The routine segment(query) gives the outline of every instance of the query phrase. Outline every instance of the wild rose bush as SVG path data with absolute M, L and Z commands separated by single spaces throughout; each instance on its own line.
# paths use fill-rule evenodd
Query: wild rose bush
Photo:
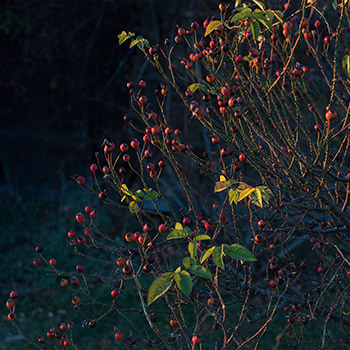
M 106 330 L 121 348 L 199 349 L 318 348 L 343 347 L 349 340 L 348 296 L 350 263 L 347 259 L 350 227 L 349 210 L 349 111 L 350 103 L 349 9 L 345 0 L 332 2 L 312 1 L 262 2 L 256 0 L 219 5 L 219 15 L 209 17 L 201 24 L 195 21 L 185 28 L 179 26 L 175 38 L 151 46 L 147 39 L 124 30 L 118 37 L 119 43 L 138 48 L 159 74 L 160 81 L 153 95 L 147 81 L 129 82 L 131 112 L 123 116 L 133 137 L 128 144 L 104 139 L 102 152 L 96 154 L 96 163 L 90 166 L 91 177 L 78 176 L 74 178 L 86 192 L 98 196 L 103 203 L 125 211 L 125 220 L 134 219 L 125 233 L 118 226 L 116 237 L 100 231 L 97 211 L 88 205 L 75 216 L 80 229 L 68 231 L 69 243 L 76 255 L 93 263 L 94 271 L 86 271 L 81 263 L 71 272 L 58 269 L 54 258 L 49 261 L 41 247 L 36 248 L 38 255 L 32 263 L 61 277 L 61 285 L 71 291 L 74 308 L 80 312 L 83 327 L 96 328 L 103 319 L 110 319 L 110 329 Z M 56 325 L 36 342 L 30 341 L 38 349 L 79 348 L 79 339 L 74 339 L 73 324 Z M 15 295 L 6 302 L 10 310 L 9 319 L 20 332 L 15 320 Z M 102 290 L 105 296 L 100 300 L 95 297 L 95 289 Z M 186 110 L 182 116 L 180 106 Z

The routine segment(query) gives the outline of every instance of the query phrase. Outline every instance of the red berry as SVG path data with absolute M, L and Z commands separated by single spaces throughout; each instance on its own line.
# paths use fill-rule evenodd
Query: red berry
M 76 221 L 81 224 L 84 224 L 85 222 L 85 218 L 84 214 L 83 214 L 80 212 L 76 214 Z
M 142 104 L 146 104 L 148 100 L 148 98 L 144 95 L 140 97 L 139 98 L 139 102 Z
M 67 339 L 65 339 L 63 343 L 64 348 L 65 347 L 69 347 L 70 345 L 70 341 Z
M 84 210 L 86 210 L 84 211 L 88 214 L 92 212 L 92 207 L 89 205 L 87 205 Z M 74 238 L 75 234 L 74 235 L 73 237 L 68 237 L 70 238 Z
M 8 320 L 12 322 L 16 320 L 16 314 L 12 312 L 11 311 L 8 315 Z
M 62 287 L 66 287 L 69 283 L 68 279 L 64 278 L 62 278 L 60 282 L 60 283 Z
M 275 280 L 270 280 L 269 285 L 270 287 L 274 289 L 274 287 L 275 289 L 277 285 L 275 281 Z
M 94 210 L 92 211 L 91 211 L 89 215 L 91 219 L 96 219 L 98 217 L 98 213 Z
M 86 242 L 86 241 L 85 237 L 79 236 L 78 237 L 78 243 L 81 244 L 85 244 Z
M 130 155 L 126 154 L 124 154 L 123 157 L 123 161 L 125 162 L 129 162 L 130 160 Z
M 72 301 L 73 304 L 76 305 L 80 304 L 81 300 L 80 297 L 76 296 L 73 296 Z
M 117 259 L 117 265 L 121 267 L 125 265 L 125 259 L 122 257 L 121 257 Z
M 178 321 L 175 319 L 171 319 L 170 322 L 170 326 L 175 327 L 178 325 Z
M 34 260 L 33 258 L 33 263 L 35 266 L 39 266 L 41 264 L 41 260 L 39 258 L 35 258 Z
M 96 172 L 98 170 L 98 166 L 96 164 L 92 164 L 90 167 L 90 169 L 92 172 Z
M 239 156 L 239 160 L 242 162 L 245 162 L 246 160 L 246 154 L 245 153 L 241 153 Z
M 290 311 L 290 307 L 289 306 L 285 306 L 283 310 L 287 313 Z
M 83 270 L 84 269 L 82 265 L 81 266 L 80 264 L 76 266 L 76 271 L 81 273 Z
M 262 229 L 263 228 L 266 226 L 266 222 L 263 220 L 259 220 L 258 223 L 258 227 Z
M 244 60 L 243 56 L 239 55 L 238 55 L 235 60 L 237 64 L 240 64 L 244 62 Z
M 49 260 L 49 264 L 52 266 L 55 266 L 57 262 L 56 263 L 56 259 L 52 258 Z
M 226 96 L 230 94 L 230 89 L 226 87 L 223 87 L 221 90 L 222 95 Z
M 158 228 L 158 230 L 160 233 L 164 233 L 167 232 L 168 229 L 166 225 L 162 224 L 160 224 Z
M 6 302 L 6 304 L 7 308 L 12 309 L 15 305 L 15 300 L 13 299 L 8 299 Z
M 317 270 L 321 275 L 323 273 L 323 269 L 320 265 Z
M 211 297 L 209 299 L 208 297 L 207 303 L 209 306 L 213 306 L 215 303 L 215 299 Z
M 326 113 L 325 115 L 326 119 L 326 120 L 330 121 L 334 120 L 337 116 L 337 112 L 331 109 L 329 109 Z
M 137 139 L 135 139 L 131 141 L 131 147 L 135 149 L 139 147 L 140 143 Z
M 79 176 L 76 178 L 76 182 L 80 185 L 83 185 L 85 182 L 85 177 L 81 176 Z
M 126 85 L 129 90 L 132 89 L 133 89 L 134 85 L 134 82 L 133 81 L 129 81 Z
M 127 152 L 129 148 L 129 147 L 127 143 L 124 143 L 120 145 L 120 148 L 121 152 Z
M 183 219 L 183 224 L 184 226 L 188 226 L 192 223 L 191 222 L 190 218 L 186 217 Z
M 185 35 L 186 31 L 184 28 L 178 28 L 178 35 L 183 36 Z
M 138 86 L 142 89 L 146 88 L 146 82 L 142 80 L 140 80 L 138 84 Z
M 128 232 L 125 236 L 125 240 L 128 242 L 132 242 L 134 239 L 134 234 L 130 232 Z
M 263 235 L 259 234 L 258 234 L 256 235 L 255 235 L 254 239 L 256 243 L 261 243 L 265 240 L 264 239 Z
M 111 295 L 113 298 L 117 298 L 119 294 L 119 291 L 114 289 L 111 291 Z
M 115 338 L 118 342 L 119 341 L 123 340 L 124 336 L 123 333 L 122 333 L 119 331 L 118 330 L 115 334 Z
M 207 231 L 211 230 L 213 227 L 213 225 L 211 223 L 207 222 L 205 222 L 204 226 Z
M 194 345 L 196 345 L 201 344 L 202 340 L 201 342 L 201 338 L 200 338 L 195 335 L 195 336 L 192 337 L 192 341 Z
M 317 242 L 317 239 L 314 237 L 313 236 L 310 240 L 310 241 L 314 246 Z
M 319 28 L 321 26 L 321 22 L 318 20 L 316 20 L 314 24 L 315 28 Z

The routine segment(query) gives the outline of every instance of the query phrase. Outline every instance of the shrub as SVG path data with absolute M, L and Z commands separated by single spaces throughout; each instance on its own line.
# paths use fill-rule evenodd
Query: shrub
M 153 46 L 144 38 L 127 31 L 119 34 L 119 43 L 130 42 L 130 48 L 137 47 L 160 74 L 161 83 L 152 96 L 147 81 L 128 82 L 132 112 L 123 116 L 133 135 L 131 143 L 118 144 L 104 139 L 102 154 L 96 154 L 96 163 L 90 166 L 91 178 L 79 176 L 74 179 L 87 192 L 99 197 L 103 203 L 125 211 L 125 222 L 115 229 L 115 236 L 100 230 L 98 212 L 88 205 L 75 216 L 81 235 L 69 230 L 70 245 L 77 256 L 90 260 L 89 271 L 80 263 L 73 272 L 60 271 L 53 260 L 48 262 L 41 248 L 33 263 L 62 277 L 61 286 L 70 288 L 73 307 L 81 313 L 84 327 L 96 328 L 103 319 L 109 319 L 111 337 L 124 348 L 186 349 L 224 349 L 271 348 L 291 348 L 305 346 L 312 348 L 341 346 L 347 342 L 350 322 L 348 315 L 349 262 L 347 256 L 349 237 L 349 135 L 350 58 L 347 46 L 350 21 L 346 1 L 334 1 L 332 5 L 318 1 L 287 2 L 280 8 L 272 0 L 270 10 L 263 2 L 254 0 L 237 6 L 220 4 L 218 17 L 205 20 L 202 26 L 193 21 L 188 28 L 178 27 L 176 38 Z M 53 328 L 47 335 L 53 342 L 45 341 L 46 349 L 58 346 L 76 348 L 70 328 L 61 325 L 61 330 Z M 9 318 L 15 328 L 14 301 L 8 300 Z M 184 106 L 186 111 L 180 119 L 178 105 Z

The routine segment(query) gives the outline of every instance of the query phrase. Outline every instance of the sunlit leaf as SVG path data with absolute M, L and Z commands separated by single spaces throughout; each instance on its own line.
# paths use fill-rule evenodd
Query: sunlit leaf
M 212 238 L 208 235 L 202 234 L 195 236 L 194 241 L 199 242 L 197 241 L 209 240 Z
M 119 43 L 119 45 L 122 45 L 126 40 L 130 38 L 130 36 L 124 31 L 122 31 L 122 33 L 118 35 Z
M 225 269 L 223 261 L 223 254 L 224 256 L 223 246 L 219 246 L 221 247 L 215 247 L 215 249 L 213 251 L 213 259 L 216 265 L 220 268 L 224 270 Z
M 207 260 L 212 254 L 215 248 L 216 247 L 212 247 L 210 248 L 203 253 L 200 259 L 200 263 L 203 264 L 203 262 Z
M 130 201 L 129 208 L 130 213 L 134 213 L 139 209 L 139 205 L 134 201 L 132 201 L 131 203 Z
M 263 12 L 257 9 L 257 10 L 254 11 L 253 17 L 260 22 L 266 27 L 270 30 L 272 30 L 272 26 L 270 22 L 266 16 Z
M 342 61 L 342 66 L 344 71 L 348 78 L 350 78 L 350 55 L 345 55 Z
M 164 274 L 153 281 L 148 291 L 148 295 L 147 300 L 149 306 L 152 303 L 157 299 L 168 291 L 172 283 L 173 273 L 167 272 L 169 273 L 164 273 Z
M 261 190 L 257 187 L 254 192 L 254 193 L 251 194 L 250 197 L 253 204 L 262 208 L 263 207 L 263 203 Z
M 254 188 L 248 189 L 250 188 L 246 189 L 245 189 L 239 193 L 237 201 L 239 202 L 250 195 L 252 193 L 256 190 Z
M 196 259 L 189 257 L 185 257 L 183 260 L 183 264 L 186 269 L 190 269 L 197 264 Z
M 283 15 L 281 11 L 277 10 L 270 10 L 278 20 L 282 23 L 283 23 Z
M 210 22 L 208 26 L 206 27 L 205 36 L 209 35 L 209 34 L 222 24 L 222 22 L 217 20 L 215 21 Z
M 256 0 L 251 0 L 258 6 L 259 6 L 262 11 L 265 11 L 265 7 L 266 8 L 264 4 L 260 1 Z
M 180 271 L 179 273 L 175 273 L 174 276 L 175 283 L 176 283 L 181 292 L 187 296 L 189 296 L 191 293 L 193 286 L 192 278 L 191 278 L 190 274 L 186 271 Z
M 195 242 L 189 242 L 188 246 L 188 250 L 190 254 L 191 257 L 194 258 L 195 258 L 195 257 L 197 253 L 197 243 Z
M 238 244 L 233 244 L 229 246 L 230 245 L 223 244 L 222 246 L 225 254 L 230 257 L 237 260 L 248 261 L 254 261 L 258 260 L 256 258 L 249 250 L 242 246 Z
M 231 22 L 236 22 L 236 21 L 252 17 L 252 10 L 249 8 L 245 8 L 239 12 L 232 17 Z
M 216 183 L 214 188 L 214 192 L 219 192 L 224 190 L 230 187 L 235 184 L 236 184 L 240 183 L 236 180 L 230 179 L 232 180 L 228 180 L 217 182 Z
M 189 90 L 193 92 L 195 92 L 200 89 L 204 91 L 207 91 L 208 89 L 206 85 L 198 83 L 194 83 L 190 85 L 187 88 L 187 90 Z

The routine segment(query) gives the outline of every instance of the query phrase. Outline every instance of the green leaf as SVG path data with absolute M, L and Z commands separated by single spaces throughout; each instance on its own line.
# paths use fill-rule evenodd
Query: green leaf
M 257 10 L 254 11 L 253 17 L 260 22 L 266 27 L 270 30 L 272 30 L 272 26 L 270 22 L 267 18 L 265 14 L 261 11 L 257 9 Z
M 260 7 L 261 10 L 265 12 L 265 8 L 266 8 L 264 4 L 260 1 L 256 0 L 252 0 L 256 5 Z
M 135 213 L 139 208 L 138 204 L 134 201 L 132 201 L 131 203 L 130 201 L 129 208 L 130 213 Z
M 215 21 L 210 22 L 208 26 L 206 27 L 205 36 L 209 35 L 209 34 L 222 24 L 222 22 L 217 20 Z
M 210 248 L 203 253 L 200 259 L 200 263 L 203 264 L 203 262 L 209 258 L 212 254 L 215 248 L 216 247 L 212 247 Z
M 193 92 L 197 91 L 199 89 L 206 91 L 208 91 L 208 89 L 206 85 L 198 83 L 194 83 L 190 85 L 187 88 L 187 90 L 189 90 Z
M 259 35 L 261 30 L 260 25 L 258 21 L 253 21 L 251 24 L 251 30 L 253 35 L 253 39 L 256 41 Z
M 174 274 L 169 272 L 168 273 L 164 273 L 164 274 L 153 281 L 148 291 L 148 295 L 147 300 L 149 306 L 152 303 L 157 299 L 168 291 L 172 283 L 172 281 Z
M 248 261 L 254 261 L 258 260 L 255 257 L 249 250 L 242 246 L 238 244 L 233 244 L 229 246 L 225 244 L 223 245 L 224 253 L 232 258 L 237 260 Z
M 148 40 L 144 39 L 142 36 L 138 36 L 135 40 L 132 41 L 129 47 L 129 49 L 130 49 L 136 45 L 142 50 L 143 50 L 146 45 L 147 48 L 150 47 Z
M 213 276 L 212 275 L 211 271 L 209 270 L 203 266 L 197 265 L 195 265 L 190 271 L 191 273 L 200 277 L 208 279 L 212 279 Z
M 270 10 L 278 20 L 282 23 L 283 23 L 283 15 L 281 11 L 277 10 Z
M 122 31 L 122 33 L 118 35 L 119 43 L 119 45 L 122 45 L 126 40 L 130 38 L 130 36 L 124 31 Z
M 179 222 L 178 221 L 175 225 L 175 229 L 171 231 L 167 237 L 167 239 L 178 239 L 183 238 L 188 236 L 193 233 L 192 232 L 188 227 L 183 228 L 182 224 Z
M 193 284 L 192 279 L 190 275 L 187 271 L 182 271 L 178 273 L 176 273 L 174 274 L 174 278 L 175 282 L 182 293 L 188 296 L 190 295 L 193 287 Z
M 244 9 L 236 14 L 232 17 L 231 22 L 236 22 L 236 21 L 252 17 L 252 10 L 249 8 L 244 8 Z
M 179 266 L 174 272 L 174 274 L 176 274 L 180 272 L 181 270 L 181 266 Z
M 214 189 L 214 193 L 222 191 L 230 187 L 235 184 L 236 184 L 240 183 L 236 180 L 231 179 L 231 180 L 222 181 L 218 182 L 216 182 Z
M 197 264 L 197 263 L 196 259 L 189 257 L 185 257 L 183 260 L 183 264 L 186 269 L 190 269 Z
M 223 246 L 219 247 L 215 247 L 215 249 L 213 251 L 213 259 L 216 265 L 220 268 L 224 270 L 225 269 L 223 261 L 223 254 L 224 256 Z
M 345 55 L 342 61 L 342 66 L 344 71 L 348 78 L 350 78 L 350 55 Z
M 263 203 L 261 190 L 257 187 L 256 189 L 255 187 L 255 192 L 250 195 L 251 200 L 253 204 L 262 208 L 263 207 Z
M 145 191 L 144 196 L 144 198 L 145 200 L 154 201 L 158 199 L 159 195 L 157 192 L 152 190 L 153 189 L 148 189 L 146 190 L 145 188 L 144 193 Z
M 262 195 L 262 199 L 264 203 L 268 204 L 269 201 L 273 194 L 273 193 L 268 187 L 264 186 L 259 186 L 255 188 L 260 190 Z
M 188 249 L 189 252 L 191 257 L 194 258 L 195 258 L 195 257 L 197 253 L 197 243 L 195 242 L 189 242 Z
M 208 235 L 202 234 L 195 236 L 194 241 L 196 242 L 205 240 L 209 240 L 212 238 Z
M 144 192 L 143 191 L 139 189 L 139 191 L 138 189 L 135 193 L 135 195 L 141 198 L 144 197 Z

